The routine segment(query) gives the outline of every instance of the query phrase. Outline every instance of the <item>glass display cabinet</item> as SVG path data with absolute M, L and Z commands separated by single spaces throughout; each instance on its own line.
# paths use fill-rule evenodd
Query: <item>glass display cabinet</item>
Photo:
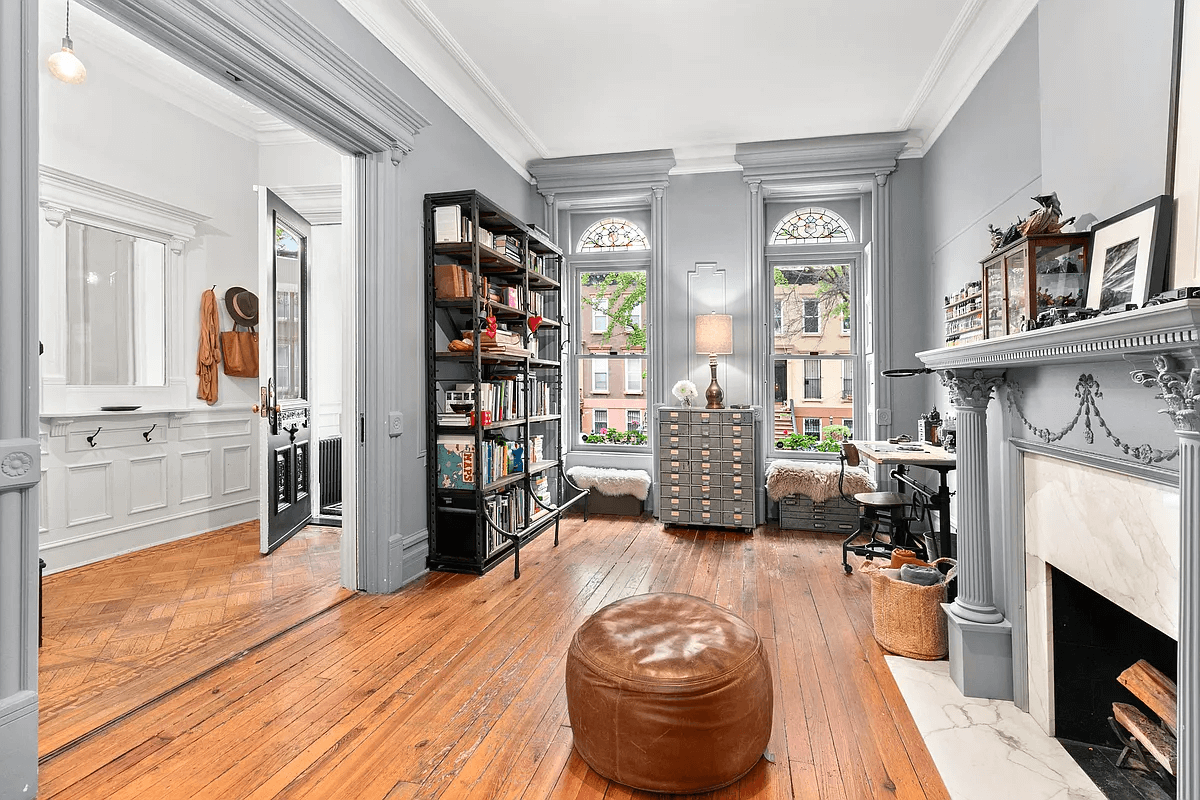
M 1083 308 L 1086 304 L 1087 272 L 1090 233 L 1073 233 L 1069 234 L 1041 234 L 1022 238 L 994 252 L 981 262 L 983 266 L 985 337 L 990 339 L 1031 329 L 1033 322 L 1041 312 L 1055 308 Z

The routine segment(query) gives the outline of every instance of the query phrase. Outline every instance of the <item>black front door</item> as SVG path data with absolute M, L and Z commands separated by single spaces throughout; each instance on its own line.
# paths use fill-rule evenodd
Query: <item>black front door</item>
M 309 242 L 311 230 L 307 221 L 273 194 L 268 192 L 268 209 L 273 225 L 271 283 L 273 301 L 262 304 L 273 317 L 263 321 L 272 327 L 267 375 L 266 457 L 269 493 L 266 512 L 264 552 L 270 552 L 310 522 L 312 513 L 310 490 L 312 473 L 307 335 Z

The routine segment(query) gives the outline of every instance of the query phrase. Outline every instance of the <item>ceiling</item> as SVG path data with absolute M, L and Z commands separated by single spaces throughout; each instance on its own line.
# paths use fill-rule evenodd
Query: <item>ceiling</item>
M 339 0 L 495 149 L 519 170 L 531 159 L 672 147 L 679 162 L 675 172 L 735 169 L 734 143 L 875 132 L 909 132 L 908 156 L 919 156 L 933 142 L 1035 5 L 1038 0 L 742 0 L 607 0 L 603 2 L 509 0 L 502 4 L 460 0 Z
M 108 78 L 115 71 L 118 78 L 242 138 L 262 144 L 279 144 L 311 140 L 308 136 L 180 62 L 158 50 L 120 27 L 77 3 L 71 4 L 71 36 L 75 52 L 89 69 L 89 81 Z M 40 63 L 44 64 L 49 55 L 60 48 L 65 24 L 65 3 L 43 1 L 39 3 L 39 35 Z M 50 79 L 47 71 L 42 70 L 43 79 Z

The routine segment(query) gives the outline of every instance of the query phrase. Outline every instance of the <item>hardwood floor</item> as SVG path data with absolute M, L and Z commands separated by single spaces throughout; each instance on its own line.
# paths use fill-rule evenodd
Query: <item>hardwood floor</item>
M 711 599 L 750 620 L 766 641 L 776 683 L 774 730 L 770 745 L 774 763 L 762 760 L 747 777 L 710 797 L 862 800 L 875 797 L 938 800 L 948 796 L 870 631 L 869 584 L 863 576 L 842 574 L 836 536 L 761 528 L 752 536 L 715 530 L 665 529 L 651 521 L 593 517 L 566 521 L 558 549 L 544 536 L 523 551 L 522 578 L 514 582 L 506 564 L 483 578 L 432 573 L 392 596 L 358 595 L 201 678 L 43 764 L 40 777 L 42 798 L 487 798 L 646 798 L 597 776 L 573 753 L 563 687 L 565 655 L 573 631 L 594 611 L 617 598 L 649 591 L 680 591 Z
M 44 640 L 39 652 L 39 755 L 46 755 L 242 651 L 353 594 L 339 586 L 339 528 L 308 527 L 267 557 L 260 556 L 258 522 L 223 529 L 48 576 L 43 584 Z

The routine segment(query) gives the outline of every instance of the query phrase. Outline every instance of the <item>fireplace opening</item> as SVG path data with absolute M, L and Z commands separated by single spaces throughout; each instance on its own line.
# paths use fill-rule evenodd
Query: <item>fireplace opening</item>
M 1108 723 L 1114 701 L 1142 707 L 1140 701 L 1117 681 L 1117 676 L 1140 659 L 1144 659 L 1175 681 L 1177 643 L 1170 637 L 1058 569 L 1051 567 L 1052 593 L 1055 730 L 1056 737 L 1111 747 L 1119 745 Z

